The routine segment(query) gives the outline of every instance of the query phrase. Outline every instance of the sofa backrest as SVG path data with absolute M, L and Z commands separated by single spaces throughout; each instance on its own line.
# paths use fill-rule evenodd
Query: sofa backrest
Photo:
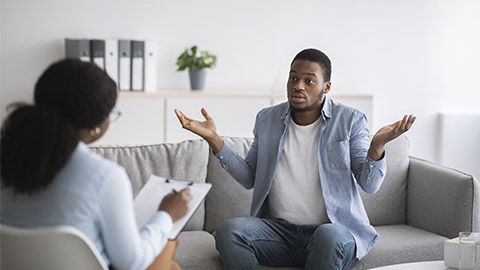
M 185 230 L 205 230 L 209 232 L 215 231 L 219 224 L 228 218 L 244 216 L 249 216 L 252 194 L 252 190 L 247 190 L 239 184 L 221 167 L 219 162 L 213 155 L 206 142 L 202 140 L 190 140 L 177 143 L 167 143 L 155 145 L 131 146 L 93 146 L 91 150 L 125 167 L 132 183 L 134 195 L 138 193 L 148 178 L 152 174 L 168 178 L 198 182 L 208 182 L 214 184 L 205 201 L 200 207 L 187 225 Z M 407 179 L 409 160 L 408 154 L 409 144 L 407 137 L 400 137 L 386 145 L 387 173 L 384 181 L 379 191 L 372 195 L 359 191 L 372 225 L 406 224 L 406 203 Z M 246 155 L 253 140 L 252 138 L 223 137 L 226 143 L 233 149 L 242 156 Z
M 189 140 L 178 143 L 167 143 L 155 145 L 133 146 L 96 146 L 89 148 L 93 151 L 119 164 L 125 168 L 132 184 L 133 192 L 135 196 L 145 184 L 148 177 L 152 174 L 167 178 L 197 182 L 205 182 L 207 171 L 207 167 L 209 148 L 207 143 L 202 140 Z M 186 226 L 184 230 L 201 230 L 204 228 L 205 216 L 205 207 L 203 203 Z

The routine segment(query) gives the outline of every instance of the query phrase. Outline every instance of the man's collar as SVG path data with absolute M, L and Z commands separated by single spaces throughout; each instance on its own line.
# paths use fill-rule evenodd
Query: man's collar
M 287 106 L 285 107 L 285 111 L 281 116 L 281 120 L 285 120 L 287 117 L 288 116 L 290 115 L 291 111 L 291 107 L 289 101 L 286 102 Z
M 327 96 L 325 96 L 324 103 L 322 109 L 322 115 L 327 118 L 331 118 L 332 112 L 332 103 L 331 99 Z

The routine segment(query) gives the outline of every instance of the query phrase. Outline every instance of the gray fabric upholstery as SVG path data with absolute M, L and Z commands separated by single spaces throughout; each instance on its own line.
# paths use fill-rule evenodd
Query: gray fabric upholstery
M 135 196 L 143 186 L 150 175 L 153 174 L 163 177 L 196 182 L 205 182 L 207 173 L 206 171 L 208 159 L 209 146 L 204 140 L 190 140 L 175 144 L 166 144 L 135 146 L 127 146 L 123 147 L 117 146 L 109 147 L 103 146 L 91 147 L 91 150 L 109 159 L 114 161 L 125 168 L 132 184 L 133 192 Z M 203 202 L 202 204 L 186 226 L 184 230 L 202 230 L 205 218 L 205 207 Z
M 410 262 L 438 260 L 443 260 L 443 242 L 448 239 L 427 231 L 422 230 L 406 225 L 389 225 L 387 226 L 376 226 L 375 229 L 379 232 L 380 236 L 373 248 L 366 256 L 359 260 L 353 269 L 355 270 L 362 269 L 367 269 L 380 266 Z
M 480 232 L 480 183 L 479 179 L 475 178 L 474 177 L 473 184 L 473 192 L 474 194 L 472 211 L 472 232 Z
M 358 261 L 353 270 L 368 269 L 379 266 L 410 262 L 437 260 L 443 260 L 443 243 L 447 238 L 439 236 L 433 233 L 422 230 L 406 225 L 375 226 L 381 237 L 368 255 Z M 182 232 L 180 239 L 180 244 L 175 257 L 176 262 L 181 262 L 180 266 L 184 269 L 222 269 L 221 260 L 215 249 L 213 236 L 209 234 L 204 235 L 205 232 Z M 261 269 L 266 270 L 297 270 L 303 268 L 289 267 L 276 267 L 262 266 Z M 185 254 L 189 254 L 188 258 Z
M 174 261 L 177 262 L 182 269 L 195 270 L 222 270 L 223 268 L 220 257 L 215 247 L 215 241 L 213 235 L 205 231 L 188 231 L 180 233 L 180 242 L 175 254 Z
M 212 183 L 213 186 L 206 199 L 206 214 L 205 231 L 214 232 L 220 223 L 229 218 L 244 216 L 249 216 L 251 201 L 253 190 L 248 190 L 236 182 L 225 169 L 223 169 L 215 156 L 210 152 L 207 173 L 207 182 Z M 244 157 L 248 151 L 253 140 L 254 139 L 247 139 L 227 137 L 223 137 L 225 143 L 227 144 L 239 154 Z
M 408 156 L 408 141 L 404 136 L 386 145 L 387 175 L 379 191 L 373 195 L 361 193 L 370 220 L 380 234 L 378 241 L 370 252 L 358 262 L 354 269 L 367 269 L 391 264 L 430 260 L 441 260 L 443 256 L 443 241 L 447 238 L 453 238 L 461 231 L 480 231 L 480 184 L 478 180 L 469 175 L 425 161 Z M 249 215 L 252 190 L 246 190 L 235 181 L 220 165 L 210 151 L 206 142 L 201 140 L 191 140 L 176 144 L 124 147 L 92 147 L 92 150 L 124 166 L 132 182 L 135 195 L 144 184 L 150 172 L 165 177 L 200 182 L 209 181 L 213 186 L 205 201 L 205 206 L 201 206 L 180 236 L 180 243 L 174 259 L 184 270 L 197 269 L 222 269 L 221 259 L 215 247 L 215 242 L 212 234 L 220 223 L 228 218 Z M 224 137 L 225 142 L 240 154 L 245 156 L 253 139 Z M 288 270 L 301 268 L 278 268 L 262 266 L 262 269 L 271 269 Z
M 475 190 L 476 185 L 478 188 L 478 181 L 470 175 L 457 171 L 423 160 L 411 157 L 410 162 L 408 189 L 407 214 L 407 223 L 412 226 L 432 232 L 450 238 L 458 236 L 458 231 L 472 231 L 475 225 L 478 229 L 478 219 L 476 222 L 472 219 L 472 215 L 478 214 L 479 209 L 474 204 L 474 198 L 479 198 L 478 189 Z
M 383 183 L 379 190 L 374 194 L 367 194 L 359 187 L 360 193 L 368 216 L 372 225 L 381 225 L 402 224 L 406 224 L 406 209 L 407 187 L 407 177 L 409 162 L 409 142 L 406 136 L 402 136 L 391 142 L 385 146 L 385 151 L 387 166 L 387 172 Z

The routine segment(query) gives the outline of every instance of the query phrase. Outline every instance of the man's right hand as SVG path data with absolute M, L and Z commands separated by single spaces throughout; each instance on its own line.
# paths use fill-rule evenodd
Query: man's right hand
M 159 206 L 158 210 L 167 212 L 171 217 L 173 222 L 175 222 L 184 216 L 185 216 L 188 211 L 188 203 L 193 198 L 188 187 L 178 192 L 173 192 L 165 196 Z
M 208 142 L 214 153 L 218 153 L 223 146 L 223 141 L 220 137 L 216 132 L 216 127 L 215 123 L 213 119 L 207 112 L 203 107 L 201 112 L 205 119 L 203 122 L 196 120 L 190 118 L 186 116 L 179 110 L 175 109 L 175 113 L 181 124 L 183 128 L 188 130 L 198 135 L 203 138 Z

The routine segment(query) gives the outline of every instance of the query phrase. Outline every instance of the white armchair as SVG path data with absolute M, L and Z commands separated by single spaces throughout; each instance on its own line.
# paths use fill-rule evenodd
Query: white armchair
M 100 254 L 91 241 L 81 232 L 75 228 L 67 226 L 61 226 L 48 228 L 30 229 L 12 227 L 4 224 L 0 224 L 1 262 L 0 268 L 7 270 L 21 269 L 26 270 L 34 269 L 39 270 L 62 270 L 66 269 L 75 270 L 108 270 L 108 267 Z

